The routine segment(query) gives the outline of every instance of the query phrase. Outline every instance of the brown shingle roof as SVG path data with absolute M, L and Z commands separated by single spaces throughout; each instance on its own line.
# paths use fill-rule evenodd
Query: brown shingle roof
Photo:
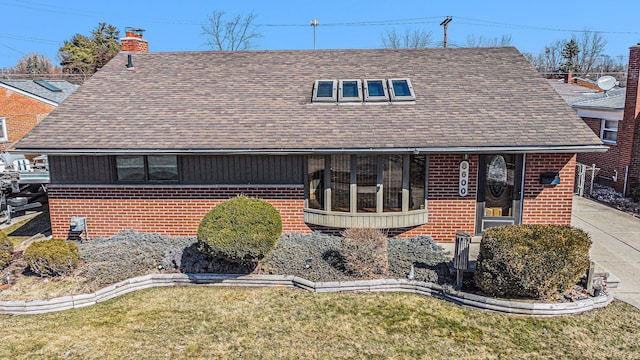
M 378 149 L 470 147 L 498 147 L 509 148 L 575 146 L 593 147 L 602 143 L 593 133 L 515 48 L 471 48 L 467 49 L 342 50 L 148 53 L 133 54 L 134 69 L 126 69 L 127 53 L 119 54 L 40 124 L 16 146 L 21 150 L 38 150 L 42 152 L 147 150 L 172 151 L 264 150 L 353 149 Z M 359 104 L 340 105 L 311 103 L 312 87 L 315 79 L 365 79 L 410 77 L 417 100 L 411 103 Z

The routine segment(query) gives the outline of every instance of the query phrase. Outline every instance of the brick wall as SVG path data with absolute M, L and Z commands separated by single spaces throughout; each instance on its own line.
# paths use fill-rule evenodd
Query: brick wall
M 4 88 L 0 88 L 0 117 L 4 117 L 6 122 L 8 139 L 8 143 L 0 143 L 0 151 L 6 150 L 6 147 L 19 140 L 38 124 L 41 120 L 55 108 L 55 106 L 49 105 L 29 97 Z
M 180 187 L 176 186 L 166 187 L 120 186 L 74 186 L 52 185 L 49 188 L 49 203 L 53 236 L 67 238 L 69 229 L 69 223 L 72 216 L 86 216 L 89 237 L 110 236 L 124 230 L 131 229 L 143 232 L 150 232 L 174 236 L 195 236 L 200 222 L 204 215 L 218 203 L 242 194 L 251 197 L 263 198 L 273 204 L 281 213 L 284 231 L 310 231 L 303 221 L 303 187 Z
M 439 242 L 450 242 L 455 241 L 455 232 L 460 231 L 468 232 L 473 235 L 474 231 L 476 202 L 476 195 L 478 156 L 472 156 L 468 159 L 470 166 L 468 195 L 464 197 L 458 196 L 459 165 L 462 160 L 462 155 L 441 154 L 429 156 L 429 187 L 428 202 L 429 220 L 427 224 L 410 229 L 406 229 L 398 236 L 407 237 L 418 235 L 429 235 Z
M 633 190 L 635 187 L 640 186 L 640 43 L 630 49 L 628 69 L 627 91 L 625 101 L 625 111 L 624 120 L 629 122 L 628 127 L 633 129 L 632 131 L 633 135 L 629 174 L 629 183 L 628 190 Z
M 588 165 L 596 164 L 596 166 L 602 170 L 597 174 L 611 178 L 614 174 L 613 169 L 617 169 L 619 158 L 619 149 L 618 145 L 605 144 L 610 148 L 607 152 L 593 153 L 581 153 L 577 155 L 577 162 Z M 583 117 L 584 122 L 592 129 L 597 136 L 600 136 L 601 124 L 602 120 L 598 118 L 593 118 Z M 618 178 L 623 182 L 623 173 L 621 173 Z
M 130 229 L 176 236 L 195 236 L 200 221 L 206 212 L 219 203 L 240 194 L 265 199 L 271 203 L 280 211 L 283 221 L 283 230 L 309 232 L 311 228 L 303 222 L 304 202 L 303 186 L 104 186 L 50 185 L 49 190 L 52 230 L 55 237 L 67 237 L 69 228 L 69 221 L 72 216 L 86 216 L 90 236 L 110 236 L 122 230 Z M 430 235 L 438 242 L 454 242 L 457 230 L 474 234 L 475 224 L 478 156 L 470 156 L 470 170 L 469 195 L 461 198 L 458 194 L 459 163 L 463 160 L 461 155 L 431 155 L 429 170 L 429 195 L 428 200 L 429 220 L 427 224 L 411 228 L 392 229 L 389 234 L 405 237 L 420 235 Z M 526 156 L 523 223 L 570 224 L 575 166 L 575 156 L 571 154 L 535 154 Z M 559 171 L 562 183 L 556 186 L 544 186 L 539 184 L 539 174 L 548 171 Z M 313 229 L 328 230 L 312 226 Z
M 522 224 L 532 223 L 551 224 L 570 225 L 571 221 L 572 201 L 574 188 L 576 155 L 572 154 L 528 154 L 526 158 L 524 186 L 524 199 L 522 219 Z M 559 172 L 561 183 L 555 186 L 541 185 L 539 175 L 543 172 Z

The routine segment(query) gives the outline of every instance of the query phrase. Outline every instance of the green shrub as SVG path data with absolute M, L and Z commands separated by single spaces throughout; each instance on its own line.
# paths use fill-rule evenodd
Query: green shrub
M 568 226 L 550 225 L 516 225 L 497 227 L 486 230 L 481 241 L 480 250 L 474 275 L 475 284 L 486 293 L 497 296 L 512 297 L 522 297 L 542 299 L 551 299 L 559 293 L 569 289 L 589 267 L 589 250 L 591 243 L 589 235 L 582 230 Z
M 52 239 L 32 243 L 24 252 L 23 257 L 25 261 L 33 272 L 44 277 L 50 277 L 64 275 L 71 273 L 77 266 L 79 259 L 79 252 L 78 247 L 75 243 L 61 239 Z
M 377 229 L 359 228 L 354 228 L 343 231 L 340 252 L 342 256 L 344 269 L 349 273 L 358 277 L 365 278 L 371 278 L 380 275 L 386 275 L 389 267 L 387 250 L 388 246 L 388 239 L 385 233 Z
M 2 231 L 0 231 L 0 270 L 1 270 L 8 266 L 12 260 L 13 254 L 13 247 L 8 238 L 6 234 Z
M 259 199 L 243 197 L 242 196 L 220 203 L 205 215 L 198 228 L 198 235 L 201 251 L 206 252 L 216 257 L 221 257 L 232 262 L 257 262 L 274 249 L 282 232 L 282 222 L 279 212 L 269 203 Z

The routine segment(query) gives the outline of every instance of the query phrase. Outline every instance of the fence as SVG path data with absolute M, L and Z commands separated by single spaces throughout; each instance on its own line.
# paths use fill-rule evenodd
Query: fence
M 628 177 L 629 167 L 619 168 L 600 168 L 595 166 L 595 164 L 589 165 L 577 163 L 576 166 L 574 193 L 580 196 L 592 196 L 594 191 L 594 185 L 597 185 L 616 188 L 618 190 L 622 190 L 622 193 L 625 194 L 628 188 Z M 623 184 L 622 189 L 620 189 L 619 184 Z

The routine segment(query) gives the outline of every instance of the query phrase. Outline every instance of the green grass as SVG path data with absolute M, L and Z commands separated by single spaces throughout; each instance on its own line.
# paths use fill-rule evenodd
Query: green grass
M 244 358 L 259 359 L 282 358 L 385 358 L 537 359 L 560 358 L 640 358 L 640 310 L 616 301 L 606 308 L 576 316 L 549 318 L 514 316 L 468 309 L 437 299 L 415 295 L 387 293 L 356 293 L 314 294 L 297 289 L 269 288 L 220 288 L 199 286 L 160 288 L 138 292 L 91 307 L 57 313 L 29 316 L 0 316 L 0 358 L 22 359 L 43 358 L 87 359 L 154 358 Z

